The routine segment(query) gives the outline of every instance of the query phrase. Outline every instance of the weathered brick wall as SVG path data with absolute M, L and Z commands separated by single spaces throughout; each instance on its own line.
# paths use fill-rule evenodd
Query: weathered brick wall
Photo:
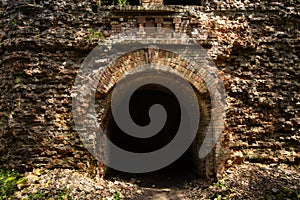
M 224 78 L 228 105 L 225 134 L 233 154 L 227 164 L 238 162 L 244 159 L 254 162 L 274 162 L 299 163 L 299 125 L 300 121 L 299 110 L 300 95 L 299 80 L 299 6 L 296 1 L 282 2 L 278 1 L 254 3 L 240 3 L 236 0 L 231 3 L 210 3 L 205 6 L 192 7 L 172 6 L 164 6 L 144 8 L 136 6 L 118 7 L 99 7 L 95 10 L 96 1 L 43 1 L 33 4 L 12 4 L 19 1 L 12 1 L 7 5 L 1 5 L 0 14 L 0 53 L 1 57 L 0 80 L 0 162 L 3 167 L 28 168 L 43 166 L 48 167 L 69 167 L 93 171 L 96 162 L 84 148 L 74 128 L 71 106 L 71 91 L 77 71 L 90 50 L 106 38 L 121 31 L 146 26 L 173 28 L 178 32 L 185 32 L 196 39 L 206 49 L 217 65 Z

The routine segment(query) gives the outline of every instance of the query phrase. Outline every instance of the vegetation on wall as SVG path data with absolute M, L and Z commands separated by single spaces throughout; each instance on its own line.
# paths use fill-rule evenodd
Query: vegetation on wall
M 25 183 L 26 183 L 27 180 L 21 176 L 21 174 L 13 170 L 4 170 L 0 169 L 0 200 L 8 199 L 10 196 L 14 194 L 14 192 L 18 189 L 18 185 L 19 187 Z

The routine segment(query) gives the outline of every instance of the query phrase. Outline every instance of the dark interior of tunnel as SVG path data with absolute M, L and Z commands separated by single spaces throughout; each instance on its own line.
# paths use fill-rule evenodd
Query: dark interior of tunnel
M 109 131 L 108 136 L 114 144 L 121 148 L 131 152 L 142 153 L 150 152 L 161 149 L 171 141 L 175 137 L 179 127 L 181 119 L 181 114 L 180 105 L 174 94 L 166 88 L 154 84 L 150 84 L 138 89 L 131 97 L 129 107 L 129 111 L 132 119 L 137 125 L 144 126 L 148 125 L 150 123 L 150 119 L 148 113 L 151 106 L 155 104 L 159 104 L 163 106 L 167 113 L 167 119 L 165 124 L 161 131 L 152 137 L 143 139 L 130 136 L 121 130 L 111 116 L 112 114 L 107 118 L 110 120 L 108 129 Z M 157 171 L 143 174 L 132 174 L 120 172 L 109 168 L 108 178 L 119 177 L 126 179 L 134 178 L 141 179 L 140 184 L 144 186 L 155 185 L 164 187 L 169 184 L 174 186 L 174 182 L 179 183 L 195 178 L 193 161 L 192 158 L 192 150 L 191 146 L 183 155 L 170 165 Z

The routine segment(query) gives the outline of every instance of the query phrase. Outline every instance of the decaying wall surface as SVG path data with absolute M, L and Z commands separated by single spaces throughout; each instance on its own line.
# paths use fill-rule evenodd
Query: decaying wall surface
M 270 163 L 282 162 L 294 164 L 299 164 L 299 147 L 300 143 L 299 128 L 300 118 L 299 113 L 300 99 L 299 74 L 300 70 L 299 53 L 299 6 L 296 1 L 261 1 L 257 3 L 250 1 L 208 2 L 202 6 L 167 6 L 155 5 L 147 7 L 135 6 L 97 6 L 97 1 L 50 1 L 43 0 L 28 2 L 16 1 L 2 2 L 0 12 L 1 16 L 0 31 L 1 61 L 0 80 L 0 144 L 1 166 L 6 167 L 17 168 L 25 170 L 34 167 L 52 167 L 74 168 L 93 172 L 98 164 L 84 148 L 80 139 L 75 130 L 72 118 L 71 90 L 78 70 L 83 60 L 98 43 L 113 35 L 131 28 L 143 29 L 145 27 L 172 28 L 176 32 L 185 32 L 199 42 L 207 51 L 216 64 L 224 80 L 227 96 L 228 109 L 226 115 L 226 127 L 223 140 L 217 145 L 221 147 L 230 147 L 231 157 L 224 163 L 223 159 L 216 159 L 221 169 L 225 165 L 239 163 L 243 161 Z

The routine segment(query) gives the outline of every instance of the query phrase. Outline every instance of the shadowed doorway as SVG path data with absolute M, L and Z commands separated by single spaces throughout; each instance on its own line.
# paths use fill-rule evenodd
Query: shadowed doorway
M 148 125 L 150 123 L 150 119 L 148 113 L 151 106 L 155 104 L 159 104 L 163 106 L 167 113 L 167 119 L 165 124 L 159 133 L 149 138 L 143 139 L 133 137 L 123 132 L 118 126 L 112 117 L 111 113 L 107 116 L 106 120 L 108 120 L 106 129 L 109 137 L 112 142 L 119 147 L 130 152 L 143 153 L 150 152 L 161 149 L 171 141 L 175 137 L 179 127 L 181 119 L 181 114 L 180 105 L 174 94 L 168 89 L 162 86 L 154 84 L 149 84 L 140 88 L 132 95 L 129 106 L 129 111 L 132 119 L 137 125 L 144 126 Z M 122 179 L 129 180 L 133 179 L 137 180 L 137 184 L 147 187 L 147 186 L 166 187 L 174 186 L 176 184 L 181 184 L 186 181 L 190 181 L 197 178 L 194 172 L 194 165 L 193 161 L 192 148 L 190 147 L 181 157 L 167 167 L 154 172 L 139 174 L 131 174 L 109 169 L 106 175 L 107 178 L 111 178 L 118 177 Z

